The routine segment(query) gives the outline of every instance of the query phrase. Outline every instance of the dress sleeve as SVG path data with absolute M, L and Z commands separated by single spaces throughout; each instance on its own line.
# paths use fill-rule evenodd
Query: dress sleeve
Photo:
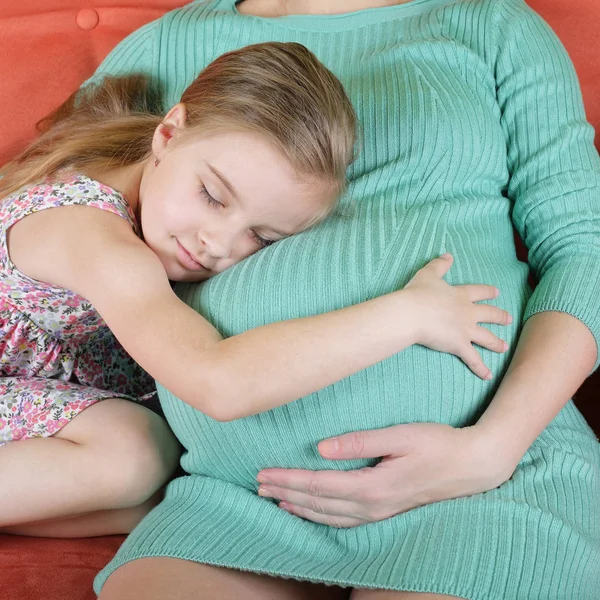
M 496 52 L 494 66 L 501 122 L 506 138 L 510 179 L 506 192 L 513 205 L 512 220 L 529 251 L 529 263 L 538 284 L 526 308 L 524 320 L 539 312 L 558 311 L 570 314 L 585 324 L 594 335 L 599 351 L 594 371 L 600 363 L 600 159 L 594 145 L 594 130 L 586 120 L 579 84 L 574 68 L 563 46 L 549 26 L 522 0 L 497 0 L 495 18 Z

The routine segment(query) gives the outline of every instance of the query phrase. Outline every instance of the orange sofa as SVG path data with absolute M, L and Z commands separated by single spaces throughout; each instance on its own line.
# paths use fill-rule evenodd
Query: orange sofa
M 2 119 L 0 142 L 0 165 L 5 162 L 25 145 L 35 134 L 34 124 L 62 101 L 88 77 L 113 46 L 130 32 L 167 11 L 187 3 L 182 0 L 14 0 L 3 0 L 0 4 L 0 71 L 2 78 L 0 93 L 0 112 Z M 26 538 L 0 535 L 0 599 L 5 600 L 90 600 L 95 597 L 91 588 L 92 578 L 110 559 L 123 540 L 122 536 L 77 540 L 61 540 Z M 528 0 L 529 4 L 547 19 L 567 47 L 578 71 L 589 120 L 600 129 L 600 2 L 596 0 Z M 600 434 L 600 372 L 586 381 L 576 396 L 577 403 L 596 432 Z M 598 136 L 595 143 L 600 147 Z

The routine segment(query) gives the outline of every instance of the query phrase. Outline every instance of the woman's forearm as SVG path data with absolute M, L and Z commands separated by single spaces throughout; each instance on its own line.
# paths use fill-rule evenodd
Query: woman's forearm
M 534 314 L 525 324 L 508 370 L 491 404 L 479 420 L 476 426 L 487 440 L 499 448 L 517 464 L 528 448 L 563 407 L 590 373 L 597 358 L 597 348 L 595 340 L 588 328 L 580 321 L 569 314 L 551 311 Z

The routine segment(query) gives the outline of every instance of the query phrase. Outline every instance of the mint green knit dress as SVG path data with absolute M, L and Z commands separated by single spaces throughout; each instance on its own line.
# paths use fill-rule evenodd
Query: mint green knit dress
M 331 16 L 298 16 L 270 19 L 240 15 L 232 0 L 194 2 L 148 25 L 123 42 L 107 59 L 98 73 L 147 72 L 160 81 L 166 93 L 165 108 L 176 103 L 186 86 L 207 63 L 226 51 L 262 41 L 297 41 L 307 46 L 341 78 L 358 112 L 363 136 L 359 157 L 349 170 L 350 185 L 342 213 L 311 230 L 270 247 L 202 285 L 177 285 L 179 296 L 213 322 L 225 336 L 270 322 L 328 311 L 401 287 L 428 260 L 448 250 L 456 259 L 447 279 L 453 283 L 484 282 L 498 286 L 502 294 L 495 302 L 516 316 L 513 327 L 488 327 L 515 345 L 523 321 L 539 311 L 561 311 L 579 318 L 600 341 L 600 162 L 585 115 L 573 66 L 551 29 L 521 0 L 414 0 L 400 5 Z M 349 529 L 336 529 L 292 516 L 257 494 L 256 473 L 263 468 L 352 469 L 374 461 L 333 462 L 320 457 L 315 447 L 321 439 L 359 429 L 383 428 L 399 423 L 430 421 L 459 427 L 474 423 L 491 400 L 511 357 L 482 351 L 496 378 L 482 382 L 456 357 L 413 346 L 398 355 L 308 397 L 259 415 L 227 423 L 213 421 L 159 387 L 159 394 L 167 419 L 185 448 L 181 464 L 188 474 L 169 484 L 165 500 L 143 520 L 95 582 L 96 593 L 116 567 L 140 557 L 167 556 L 274 575 L 347 586 L 434 592 L 476 600 L 598 600 L 600 596 L 600 444 L 571 401 L 531 446 L 510 481 L 486 493 L 425 506 L 386 520 Z M 527 282 L 528 267 L 516 258 L 512 223 L 528 245 L 531 268 L 539 282 L 533 294 Z

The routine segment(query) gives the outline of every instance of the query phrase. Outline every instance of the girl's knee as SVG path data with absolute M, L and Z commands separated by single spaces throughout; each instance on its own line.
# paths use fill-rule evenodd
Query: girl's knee
M 98 464 L 98 475 L 107 483 L 101 487 L 106 491 L 108 501 L 116 508 L 127 508 L 144 503 L 164 485 L 176 470 L 181 450 L 179 443 L 164 419 L 141 405 L 126 400 L 109 399 L 94 405 L 84 411 L 69 424 L 59 436 L 78 443 L 83 451 L 94 453 L 103 458 Z
M 181 452 L 181 447 L 165 420 L 144 408 L 145 413 L 139 415 L 120 431 L 118 441 L 113 449 L 115 464 L 119 472 L 118 480 L 121 491 L 121 498 L 126 506 L 135 506 L 146 501 L 169 480 L 176 470 Z

